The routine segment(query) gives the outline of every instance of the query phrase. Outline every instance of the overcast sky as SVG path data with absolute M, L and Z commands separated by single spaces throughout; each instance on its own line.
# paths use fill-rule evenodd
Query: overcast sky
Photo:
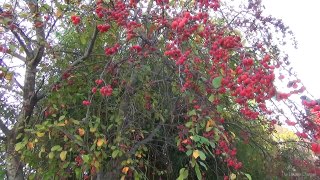
M 286 50 L 290 57 L 293 66 L 299 77 L 302 81 L 310 93 L 317 98 L 320 98 L 320 30 L 320 0 L 306 0 L 302 1 L 284 0 L 263 0 L 266 7 L 266 12 L 273 15 L 275 17 L 283 19 L 284 23 L 289 26 L 294 33 L 298 42 L 298 49 L 291 48 Z

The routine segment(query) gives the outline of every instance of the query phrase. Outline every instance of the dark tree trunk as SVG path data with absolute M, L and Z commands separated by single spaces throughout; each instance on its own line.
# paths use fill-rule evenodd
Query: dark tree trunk
M 7 176 L 8 180 L 24 180 L 23 167 L 23 165 L 20 160 L 20 156 L 15 150 L 15 138 L 11 138 L 8 138 L 7 144 L 6 159 L 5 158 L 6 164 Z

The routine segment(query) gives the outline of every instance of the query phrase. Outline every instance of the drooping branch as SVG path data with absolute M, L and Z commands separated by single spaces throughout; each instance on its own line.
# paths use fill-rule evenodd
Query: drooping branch
M 59 83 L 62 80 L 62 76 L 64 73 L 69 71 L 79 64 L 81 63 L 90 56 L 93 50 L 95 42 L 96 42 L 97 37 L 98 33 L 98 30 L 99 29 L 95 28 L 93 33 L 91 37 L 88 45 L 83 55 L 71 64 L 68 69 L 66 69 L 63 73 L 62 72 L 58 81 L 54 83 L 54 85 Z M 38 101 L 45 97 L 46 95 L 45 91 L 40 93 L 37 93 L 36 100 L 37 101 Z
M 95 42 L 97 38 L 98 33 L 98 29 L 95 27 L 94 31 L 87 47 L 83 55 L 84 56 L 82 56 L 71 64 L 70 67 L 71 68 L 79 64 L 89 57 L 92 52 Z
M 153 140 L 153 138 L 159 130 L 161 126 L 161 124 L 158 124 L 154 130 L 149 134 L 149 136 L 141 141 L 137 142 L 130 150 L 128 153 L 129 155 L 133 155 L 140 146 L 149 142 Z

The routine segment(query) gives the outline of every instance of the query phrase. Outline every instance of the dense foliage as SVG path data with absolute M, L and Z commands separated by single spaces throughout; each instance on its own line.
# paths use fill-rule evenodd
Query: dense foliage
M 179 1 L 159 0 L 142 1 L 136 0 L 58 1 L 27 1 L 1 3 L 0 21 L 2 38 L 0 49 L 2 57 L 0 64 L 1 96 L 0 122 L 3 162 L 0 166 L 8 179 L 166 179 L 281 179 L 295 177 L 311 177 L 319 175 L 320 171 L 314 164 L 314 154 L 320 154 L 319 135 L 319 120 L 320 105 L 316 102 L 302 97 L 304 108 L 289 98 L 302 95 L 306 89 L 292 71 L 288 58 L 279 48 L 288 41 L 296 45 L 292 33 L 280 20 L 265 15 L 260 1 L 237 2 L 214 0 Z M 296 134 L 284 129 L 281 124 L 296 128 Z M 277 88 L 274 84 L 286 84 L 287 88 Z

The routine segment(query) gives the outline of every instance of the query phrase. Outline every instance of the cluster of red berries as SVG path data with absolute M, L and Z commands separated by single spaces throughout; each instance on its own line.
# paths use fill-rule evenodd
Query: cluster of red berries
M 72 15 L 71 18 L 71 20 L 74 25 L 78 25 L 81 21 L 81 18 L 80 17 L 76 15 Z
M 108 31 L 109 30 L 111 26 L 107 23 L 105 24 L 101 24 L 97 25 L 97 27 L 99 31 L 99 32 L 103 33 Z
M 118 44 L 114 45 L 113 47 L 109 47 L 105 48 L 105 54 L 108 55 L 112 55 L 116 53 L 117 53 L 117 52 L 119 49 L 120 45 Z

